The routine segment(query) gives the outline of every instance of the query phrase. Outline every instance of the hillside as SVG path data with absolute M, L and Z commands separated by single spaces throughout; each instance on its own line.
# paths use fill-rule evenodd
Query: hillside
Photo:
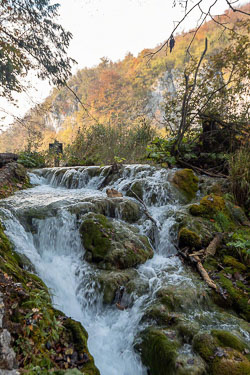
M 167 90 L 174 93 L 178 75 L 187 59 L 185 51 L 193 34 L 189 32 L 177 36 L 174 50 L 171 54 L 163 50 L 157 54 L 150 61 L 147 55 L 150 51 L 145 49 L 136 57 L 129 53 L 122 61 L 114 62 L 110 61 L 106 58 L 102 58 L 98 67 L 80 69 L 69 81 L 68 85 L 81 100 L 84 106 L 80 105 L 78 100 L 67 88 L 53 89 L 49 97 L 40 105 L 32 109 L 21 122 L 16 123 L 0 136 L 0 151 L 16 152 L 29 147 L 33 149 L 44 150 L 48 149 L 48 143 L 56 138 L 65 145 L 72 144 L 77 134 L 82 133 L 94 125 L 101 125 L 110 129 L 119 128 L 122 133 L 126 129 L 132 129 L 144 124 L 149 124 L 159 128 L 164 128 L 163 110 L 164 106 L 164 94 Z M 222 27 L 211 21 L 203 25 L 198 33 L 191 50 L 193 55 L 199 56 L 204 46 L 204 38 L 208 37 L 209 45 L 206 59 L 228 43 L 227 33 L 222 33 Z M 238 22 L 245 16 L 228 11 L 225 15 L 220 17 L 221 23 L 226 20 L 236 27 Z M 246 11 L 250 11 L 250 4 L 243 6 Z

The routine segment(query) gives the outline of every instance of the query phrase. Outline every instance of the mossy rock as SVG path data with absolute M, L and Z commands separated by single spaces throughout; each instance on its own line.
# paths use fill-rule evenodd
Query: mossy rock
M 98 262 L 104 259 L 106 254 L 108 253 L 111 248 L 112 225 L 111 224 L 104 215 L 98 214 L 90 214 L 83 222 L 80 227 L 80 232 L 82 239 L 83 245 L 86 250 L 91 252 L 93 261 Z
M 197 217 L 190 215 L 192 214 L 187 213 L 179 212 L 181 213 L 177 213 L 176 217 L 178 224 L 179 230 L 184 227 L 198 235 L 201 239 L 202 247 L 207 247 L 210 242 L 211 242 L 218 230 L 214 224 L 214 222 L 212 222 L 208 219 L 202 217 L 196 216 Z
M 123 199 L 120 204 L 117 208 L 119 213 L 120 218 L 125 221 L 129 223 L 134 223 L 140 219 L 141 215 L 141 211 L 140 207 L 137 203 L 127 199 Z
M 114 301 L 116 294 L 121 286 L 126 288 L 126 286 L 131 279 L 136 278 L 137 274 L 136 270 L 130 269 L 127 270 L 113 271 L 109 271 L 103 270 L 99 273 L 96 280 L 100 286 L 100 291 L 102 292 L 103 296 L 103 302 L 106 304 L 110 304 Z
M 96 263 L 99 268 L 108 270 L 117 269 L 124 269 L 132 267 L 145 262 L 145 261 L 153 256 L 153 251 L 148 241 L 147 237 L 141 235 L 136 232 L 133 227 L 115 220 L 109 220 L 103 215 L 95 214 L 91 213 L 84 216 L 83 221 L 80 227 L 80 232 L 83 245 L 87 252 L 86 257 L 87 261 Z
M 248 346 L 240 339 L 238 337 L 227 331 L 221 330 L 212 330 L 211 332 L 212 336 L 216 338 L 220 346 L 224 347 L 228 347 L 236 350 L 240 352 L 241 352 L 245 349 L 248 349 Z
M 175 375 L 204 375 L 207 373 L 206 370 L 206 364 L 203 359 L 199 356 L 192 353 L 183 352 L 178 354 L 178 356 L 176 360 L 177 366 Z
M 236 336 L 226 331 L 220 330 L 212 330 L 211 334 L 207 333 L 201 333 L 196 335 L 193 340 L 193 348 L 206 362 L 208 366 L 208 373 L 212 375 L 242 375 L 242 374 L 246 375 L 250 374 L 250 365 L 246 356 L 241 353 L 247 346 Z
M 137 199 L 143 200 L 143 186 L 141 181 L 137 181 L 133 183 L 132 184 L 128 190 L 127 189 L 126 196 L 131 197 Z
M 190 213 L 195 216 L 201 216 L 207 218 L 212 218 L 219 212 L 223 212 L 226 208 L 225 202 L 223 198 L 220 196 L 213 194 L 211 194 L 206 196 L 201 199 L 199 204 L 194 204 L 190 206 Z
M 196 288 L 190 287 L 192 288 L 182 285 L 171 285 L 163 287 L 158 290 L 156 294 L 156 298 L 157 303 L 163 304 L 167 307 L 170 312 L 187 313 L 187 311 L 193 311 L 196 307 L 199 308 L 203 305 L 206 306 L 211 303 L 210 297 L 208 295 L 204 290 L 203 283 L 198 279 L 193 278 L 193 282 L 196 283 Z
M 184 169 L 180 170 L 177 170 L 174 175 L 172 179 L 172 181 L 175 187 L 180 190 L 182 194 L 186 197 L 188 201 L 192 200 L 196 195 L 197 190 L 198 192 L 198 183 L 199 179 L 198 178 L 191 169 Z
M 165 326 L 172 325 L 172 324 L 177 322 L 178 321 L 178 317 L 173 315 L 165 304 L 157 303 L 148 308 L 145 312 L 144 316 L 143 314 L 142 322 L 153 322 L 157 324 L 158 325 Z
M 206 362 L 210 362 L 213 360 L 214 354 L 216 350 L 216 343 L 213 337 L 208 333 L 198 333 L 198 334 L 194 336 L 193 343 L 192 342 L 193 350 L 201 356 Z
M 179 247 L 181 248 L 188 247 L 192 249 L 192 248 L 199 249 L 201 248 L 202 242 L 200 236 L 195 233 L 187 228 L 186 229 L 185 227 L 181 229 L 178 236 L 179 242 Z
M 193 321 L 189 321 L 185 319 L 180 319 L 179 323 L 177 324 L 176 329 L 183 343 L 188 343 L 189 345 L 192 341 L 195 335 L 198 333 L 199 329 L 199 325 L 197 322 Z
M 247 294 L 243 293 L 245 292 L 233 284 L 233 282 L 226 277 L 225 276 L 223 272 L 222 271 L 219 275 L 219 282 L 222 288 L 225 289 L 228 295 L 227 298 L 227 303 L 233 307 L 242 317 L 248 321 L 250 320 L 250 306 L 248 302 L 249 299 Z
M 176 366 L 177 350 L 179 346 L 178 342 L 174 340 L 173 341 L 168 338 L 164 330 L 158 330 L 153 328 L 149 328 L 141 333 L 140 338 L 140 343 L 136 346 L 140 351 L 143 364 L 149 368 L 150 374 L 155 375 L 172 375 L 176 374 Z
M 225 358 L 217 359 L 213 364 L 211 370 L 211 374 L 214 375 L 250 375 L 250 362 L 244 357 L 239 355 L 239 353 L 231 350 L 232 351 L 226 351 L 226 355 L 230 357 L 229 358 Z
M 226 201 L 226 204 L 227 208 L 230 213 L 232 217 L 235 222 L 241 225 L 246 222 L 248 222 L 248 220 L 242 208 L 228 201 Z

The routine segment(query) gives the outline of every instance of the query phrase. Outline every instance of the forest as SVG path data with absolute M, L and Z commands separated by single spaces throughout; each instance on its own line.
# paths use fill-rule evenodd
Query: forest
M 222 15 L 213 15 L 213 6 L 221 0 L 212 1 L 206 9 L 203 0 L 170 1 L 173 7 L 183 7 L 183 19 L 176 23 L 166 40 L 152 49 L 146 48 L 136 56 L 128 52 L 123 59 L 114 62 L 103 56 L 97 66 L 81 68 L 73 76 L 70 71 L 75 62 L 67 53 L 73 35 L 56 22 L 61 6 L 49 0 L 1 0 L 0 5 L 0 96 L 14 103 L 15 94 L 25 92 L 25 79 L 31 71 L 40 79 L 48 79 L 52 88 L 48 98 L 35 105 L 22 117 L 14 116 L 14 123 L 0 132 L 0 374 L 9 375 L 250 375 L 250 306 L 249 301 L 250 229 L 249 45 L 249 27 L 250 3 L 225 0 L 228 8 Z M 185 32 L 179 32 L 182 22 L 197 9 L 200 16 L 195 28 Z

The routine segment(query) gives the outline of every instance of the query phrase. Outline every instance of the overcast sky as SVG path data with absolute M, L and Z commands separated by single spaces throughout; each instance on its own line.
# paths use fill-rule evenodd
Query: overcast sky
M 121 59 L 129 52 L 133 53 L 136 56 L 142 49 L 154 47 L 164 41 L 169 35 L 174 25 L 174 21 L 179 20 L 183 15 L 183 10 L 179 6 L 173 7 L 173 0 L 56 0 L 61 4 L 58 22 L 67 30 L 71 31 L 73 35 L 69 50 L 69 56 L 77 60 L 78 65 L 74 67 L 74 71 L 86 67 L 91 67 L 99 64 L 101 57 L 105 56 L 114 61 Z M 46 97 L 51 89 L 48 84 L 32 80 L 32 83 L 35 88 L 29 90 L 28 95 L 24 94 L 16 96 L 19 106 L 15 108 L 7 103 L 0 99 L 0 110 L 3 106 L 8 112 L 13 113 L 18 116 L 22 116 L 29 108 Z M 198 13 L 192 13 L 192 15 L 183 26 L 187 29 L 194 27 L 197 21 Z M 213 10 L 215 14 L 222 14 L 227 7 L 225 0 L 219 0 L 217 8 Z M 11 122 L 11 116 L 6 116 L 5 123 Z M 215 1 L 213 0 L 205 0 L 207 6 Z

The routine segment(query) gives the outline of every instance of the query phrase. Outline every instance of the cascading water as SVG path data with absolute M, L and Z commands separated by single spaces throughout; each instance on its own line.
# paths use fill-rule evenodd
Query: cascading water
M 168 171 L 146 166 L 126 166 L 114 179 L 108 175 L 108 167 L 101 168 L 95 167 L 57 168 L 38 170 L 31 174 L 31 181 L 38 186 L 19 192 L 7 199 L 1 201 L 0 211 L 4 221 L 7 234 L 15 246 L 16 251 L 26 255 L 34 266 L 37 273 L 52 291 L 54 304 L 67 315 L 82 322 L 89 334 L 88 346 L 102 375 L 146 375 L 147 371 L 133 348 L 136 337 L 146 324 L 141 322 L 146 309 L 152 304 L 158 291 L 165 286 L 173 286 L 197 296 L 195 306 L 190 306 L 187 312 L 188 318 L 199 322 L 201 327 L 222 326 L 226 329 L 240 331 L 245 335 L 247 334 L 238 326 L 237 320 L 232 317 L 225 320 L 218 311 L 208 308 L 204 310 L 204 301 L 199 301 L 204 284 L 185 269 L 176 254 L 175 245 L 175 213 L 180 207 L 177 194 L 168 181 Z M 132 295 L 128 308 L 122 312 L 113 305 L 104 305 L 97 278 L 99 270 L 83 259 L 83 249 L 79 232 L 79 212 L 97 211 L 101 203 L 106 215 L 120 220 L 122 216 L 119 207 L 111 212 L 112 199 L 108 199 L 101 187 L 105 181 L 106 187 L 112 187 L 126 193 L 134 183 L 139 182 L 143 193 L 143 200 L 148 207 L 148 211 L 158 225 L 154 226 L 146 216 L 134 224 L 140 231 L 150 237 L 155 249 L 154 257 L 137 268 L 137 278 L 144 286 L 144 292 Z M 191 349 L 187 346 L 181 351 L 188 356 Z

